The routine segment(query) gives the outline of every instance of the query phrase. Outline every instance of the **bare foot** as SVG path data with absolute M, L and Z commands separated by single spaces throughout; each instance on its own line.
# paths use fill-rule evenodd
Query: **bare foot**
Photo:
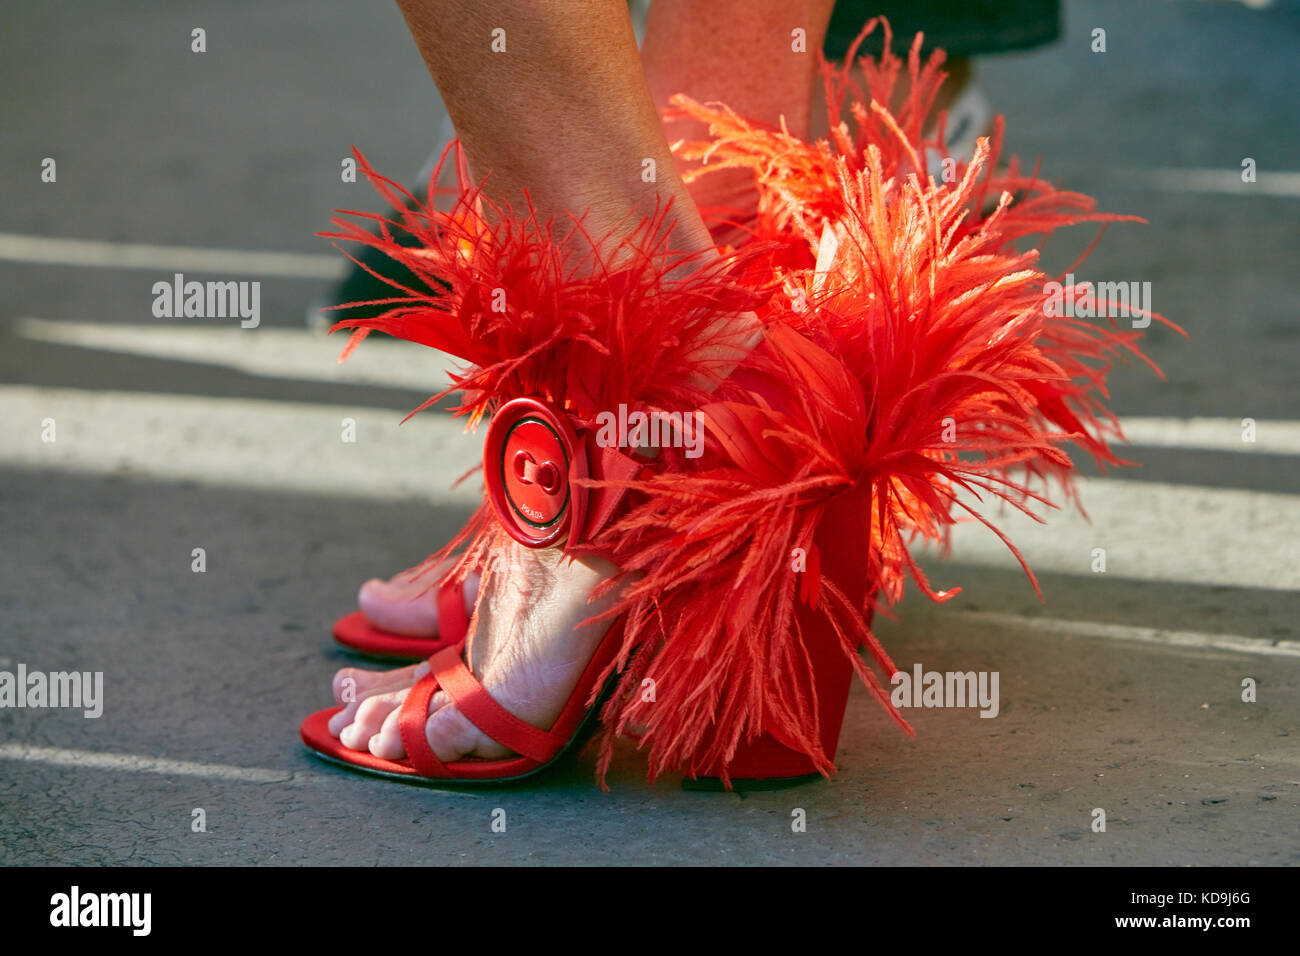
M 609 626 L 607 621 L 579 628 L 580 622 L 610 605 L 613 595 L 591 604 L 586 600 L 592 588 L 615 572 L 613 565 L 598 559 L 567 560 L 556 550 L 533 550 L 512 543 L 481 599 L 478 621 L 470 641 L 468 663 L 475 676 L 505 709 L 533 726 L 545 729 L 554 723 Z M 405 754 L 398 728 L 398 715 L 407 691 L 428 669 L 427 663 L 379 673 L 345 667 L 334 676 L 334 699 L 345 708 L 331 719 L 330 730 L 345 746 L 389 759 L 401 759 Z M 440 690 L 431 700 L 426 728 L 427 740 L 440 761 L 447 762 L 465 757 L 502 758 L 511 752 L 480 732 Z
M 438 637 L 437 586 L 455 559 L 448 559 L 425 573 L 419 575 L 414 571 L 405 571 L 388 580 L 370 579 L 361 586 L 358 595 L 358 607 L 369 622 L 377 628 L 399 635 L 421 638 Z M 466 578 L 464 585 L 465 607 L 472 608 L 477 595 L 479 576 L 471 572 Z

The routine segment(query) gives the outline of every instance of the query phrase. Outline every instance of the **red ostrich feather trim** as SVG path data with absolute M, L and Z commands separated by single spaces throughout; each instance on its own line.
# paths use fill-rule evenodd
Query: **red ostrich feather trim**
M 723 316 L 758 309 L 774 289 L 734 278 L 740 271 L 752 279 L 753 250 L 727 256 L 681 253 L 667 245 L 672 210 L 665 205 L 605 236 L 589 236 L 581 219 L 540 221 L 532 206 L 521 212 L 491 202 L 466 177 L 458 145 L 451 145 L 431 175 L 436 178 L 453 152 L 462 171 L 461 193 L 447 214 L 419 202 L 396 183 L 374 171 L 358 151 L 358 167 L 386 198 L 407 210 L 399 219 L 343 210 L 363 223 L 335 217 L 339 231 L 321 233 L 328 238 L 361 242 L 379 249 L 422 279 L 423 288 L 413 289 L 381 276 L 395 291 L 394 297 L 367 303 L 393 306 L 379 317 L 341 320 L 331 330 L 354 329 L 343 359 L 369 331 L 379 331 L 441 350 L 470 364 L 416 412 L 457 391 L 465 392 L 457 413 L 469 415 L 471 427 L 502 398 L 533 395 L 562 406 L 581 423 L 624 402 L 630 408 L 694 408 L 708 398 L 708 383 L 720 380 L 719 362 L 698 348 Z M 395 232 L 415 239 L 414 247 L 399 242 Z M 377 236 L 364 227 L 365 220 L 379 228 Z
M 952 162 L 953 181 L 936 182 L 926 173 L 926 149 L 943 151 L 943 115 L 931 140 L 922 131 L 942 79 L 942 51 L 921 64 L 919 34 L 908 57 L 909 91 L 894 115 L 887 109 L 904 65 L 890 50 L 890 26 L 880 17 L 868 24 L 839 70 L 823 63 L 830 136 L 811 144 L 787 131 L 749 122 L 724 106 L 675 97 L 676 108 L 709 125 L 709 139 L 677 146 L 683 157 L 702 163 L 686 175 L 690 181 L 730 167 L 753 170 L 758 204 L 713 221 L 720 234 L 743 228 L 752 243 L 780 243 L 785 249 L 765 259 L 790 298 L 787 321 L 846 362 L 873 404 L 872 436 L 878 448 L 897 444 L 915 455 L 949 463 L 922 486 L 911 477 L 886 481 L 881 531 L 900 529 L 879 544 L 887 559 L 886 595 L 901 594 L 900 569 L 911 566 L 901 539 L 913 534 L 946 542 L 954 508 L 952 476 L 969 472 L 968 491 L 994 483 L 1019 506 L 1056 488 L 1075 503 L 1071 462 L 1061 446 L 1073 441 L 1101 466 L 1125 464 L 1109 446 L 1124 436 L 1105 404 L 1107 372 L 1126 352 L 1160 372 L 1138 347 L 1142 332 L 1051 313 L 1048 276 L 1037 267 L 1037 250 L 1017 251 L 1018 241 L 1079 223 L 1141 222 L 1135 217 L 1097 212 L 1092 197 L 1058 189 L 1035 171 L 1026 175 L 1015 157 L 998 167 L 1004 121 L 998 116 L 992 139 L 981 139 L 972 162 Z M 879 27 L 886 36 L 881 60 L 855 57 L 862 40 Z M 945 419 L 956 427 L 956 441 L 940 440 Z M 971 396 L 957 402 L 953 382 L 964 381 Z M 864 91 L 850 68 L 856 61 L 867 78 Z M 1182 333 L 1163 316 L 1149 316 Z

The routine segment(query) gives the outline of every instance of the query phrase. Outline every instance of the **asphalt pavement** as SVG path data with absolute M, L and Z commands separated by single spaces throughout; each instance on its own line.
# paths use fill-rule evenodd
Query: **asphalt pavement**
M 1116 226 L 1077 273 L 1098 280 L 1151 282 L 1154 308 L 1185 327 L 1189 340 L 1153 326 L 1145 346 L 1166 380 L 1137 365 L 1115 370 L 1112 397 L 1142 467 L 1088 475 L 1080 489 L 1088 516 L 1057 514 L 1044 529 L 1008 516 L 1006 526 L 1042 579 L 1041 604 L 1011 557 L 980 528 L 961 528 L 951 555 L 926 558 L 933 581 L 966 590 L 943 607 L 911 594 L 878 632 L 901 669 L 998 672 L 1001 707 L 992 720 L 969 708 L 914 709 L 915 741 L 902 736 L 861 687 L 853 691 L 834 778 L 789 790 L 741 795 L 685 791 L 673 777 L 648 786 L 635 750 L 620 748 L 605 794 L 596 785 L 590 747 L 531 784 L 481 792 L 430 790 L 363 778 L 316 761 L 298 743 L 298 721 L 329 702 L 328 679 L 347 659 L 328 639 L 362 579 L 411 566 L 458 528 L 473 504 L 473 490 L 448 487 L 476 458 L 477 444 L 441 411 L 397 423 L 440 385 L 441 359 L 401 342 L 367 343 L 345 367 L 333 362 L 340 345 L 307 328 L 302 317 L 342 259 L 315 235 L 335 207 L 379 209 L 367 186 L 340 181 L 340 163 L 356 143 L 379 169 L 413 177 L 433 144 L 442 108 L 396 8 L 325 0 L 13 5 L 0 38 L 0 670 L 103 672 L 102 712 L 0 707 L 0 864 L 1300 864 L 1300 421 L 1295 402 L 1300 330 L 1294 298 L 1300 215 L 1300 110 L 1295 95 L 1300 4 L 1069 2 L 1063 41 L 1042 50 L 981 60 L 978 81 L 1008 122 L 1008 146 L 1053 177 L 1149 224 Z M 261 283 L 257 328 L 237 319 L 156 318 L 153 286 L 174 275 Z M 1048 266 L 1067 266 L 1092 236 L 1081 229 L 1048 245 Z M 191 52 L 193 28 L 205 29 L 206 53 Z M 1106 30 L 1106 52 L 1092 52 L 1095 29 Z M 339 441 L 348 419 L 358 440 Z

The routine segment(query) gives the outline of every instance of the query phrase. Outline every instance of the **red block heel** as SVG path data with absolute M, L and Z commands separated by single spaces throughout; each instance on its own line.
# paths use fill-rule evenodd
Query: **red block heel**
M 810 681 L 804 690 L 816 697 L 818 728 L 822 749 L 828 761 L 834 760 L 853 677 L 853 667 L 830 621 L 822 610 L 801 602 L 796 612 L 810 663 Z M 824 775 L 810 755 L 789 745 L 774 734 L 766 731 L 754 739 L 740 744 L 731 760 L 708 767 L 697 777 L 683 779 L 683 789 L 712 791 L 726 789 L 728 784 L 739 791 L 777 789 L 813 781 Z M 864 511 L 868 504 L 862 495 L 842 495 L 830 501 L 815 540 L 822 575 L 833 581 L 849 600 L 862 610 L 864 620 L 869 627 L 874 609 L 866 603 L 868 552 L 864 542 L 843 533 L 843 528 L 867 526 Z

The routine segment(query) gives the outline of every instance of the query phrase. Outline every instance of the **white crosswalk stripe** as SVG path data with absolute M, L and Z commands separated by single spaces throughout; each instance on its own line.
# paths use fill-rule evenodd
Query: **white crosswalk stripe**
M 316 775 L 291 771 L 237 766 L 168 759 L 149 756 L 26 745 L 19 743 L 0 744 L 0 759 L 75 768 L 79 770 L 93 769 L 148 773 L 260 784 L 306 784 L 321 779 Z
M 15 320 L 12 333 L 23 339 L 94 349 L 109 353 L 126 354 L 228 368 L 248 374 L 284 379 L 408 388 L 433 394 L 448 384 L 447 372 L 458 365 L 452 357 L 425 347 L 376 336 L 368 339 L 344 362 L 337 361 L 348 339 L 345 332 L 327 336 L 304 329 L 240 328 L 236 320 L 219 328 L 203 327 L 198 322 L 192 327 L 156 323 L 112 324 L 55 321 L 25 317 Z
M 0 385 L 0 464 L 65 472 L 171 481 L 191 480 L 202 485 L 384 499 L 435 500 L 440 503 L 471 505 L 479 502 L 481 485 L 475 476 L 453 489 L 454 482 L 477 464 L 481 439 L 465 434 L 461 422 L 443 414 L 421 414 L 402 425 L 403 412 L 256 400 Z M 53 420 L 54 442 L 43 441 L 46 420 Z M 346 441 L 348 419 L 353 423 L 355 442 Z
M 1043 525 L 1011 508 L 992 508 L 984 515 L 1014 543 L 1034 571 L 1078 575 L 1110 575 L 1126 580 L 1175 581 L 1188 584 L 1289 590 L 1300 588 L 1300 495 L 1108 479 L 1079 479 L 1079 496 L 1090 521 L 1071 508 L 1048 512 Z M 959 562 L 1006 568 L 1020 567 L 1003 543 L 979 523 L 966 522 L 953 529 L 953 558 Z
M 248 374 L 285 379 L 398 387 L 434 393 L 449 383 L 448 372 L 463 365 L 448 355 L 425 347 L 383 338 L 368 339 L 343 364 L 337 361 L 347 339 L 343 333 L 325 336 L 302 329 L 260 328 L 244 330 L 235 322 L 219 328 L 152 323 L 110 324 L 21 317 L 14 322 L 11 332 L 23 339 L 235 369 Z M 1134 445 L 1257 454 L 1300 455 L 1300 421 L 1250 420 L 1251 428 L 1243 425 L 1244 418 L 1214 418 L 1126 417 L 1120 421 L 1127 438 Z
M 285 786 L 315 786 L 332 782 L 332 775 L 308 771 L 252 767 L 164 758 L 146 755 L 29 745 L 21 743 L 0 743 L 0 760 L 5 760 L 67 769 L 79 772 L 95 770 L 175 777 L 183 777 L 232 783 Z M 474 793 L 449 790 L 439 790 L 428 794 L 425 799 L 475 799 Z
M 74 266 L 169 272 L 190 272 L 309 279 L 336 279 L 345 272 L 346 258 L 337 254 L 291 253 L 219 249 L 50 237 L 0 232 L 0 260 L 66 268 Z
M 1111 181 L 1121 183 L 1128 179 L 1145 187 L 1163 191 L 1220 194 L 1246 197 L 1269 198 L 1300 198 L 1300 172 L 1259 170 L 1254 181 L 1243 181 L 1241 168 L 1196 168 L 1157 167 L 1129 169 L 1113 172 Z
M 1148 644 L 1172 648 L 1219 650 L 1254 655 L 1300 658 L 1300 641 L 1280 640 L 1205 632 L 1179 631 L 1082 620 L 1070 620 L 989 612 L 963 612 L 950 615 L 957 620 L 974 620 L 1050 636 L 1091 638 Z
M 268 401 L 0 385 L 6 415 L 0 423 L 0 462 L 23 467 L 169 481 L 188 480 L 207 485 L 471 505 L 481 498 L 477 475 L 453 490 L 452 483 L 476 464 L 481 439 L 464 433 L 460 422 L 442 414 L 422 414 L 399 426 L 401 412 Z M 1044 526 L 1009 508 L 989 514 L 1037 571 L 1073 574 L 1107 573 L 1122 578 L 1275 589 L 1300 588 L 1300 496 L 1100 478 L 1079 480 L 1080 496 L 1092 523 L 1071 508 L 1052 513 Z M 952 554 L 958 562 L 1016 568 L 1015 559 L 992 533 L 971 521 L 954 529 Z M 56 441 L 42 441 L 43 423 L 53 419 Z M 344 441 L 345 418 L 354 421 L 356 442 Z M 1104 551 L 1105 572 L 1097 571 L 1100 548 Z

